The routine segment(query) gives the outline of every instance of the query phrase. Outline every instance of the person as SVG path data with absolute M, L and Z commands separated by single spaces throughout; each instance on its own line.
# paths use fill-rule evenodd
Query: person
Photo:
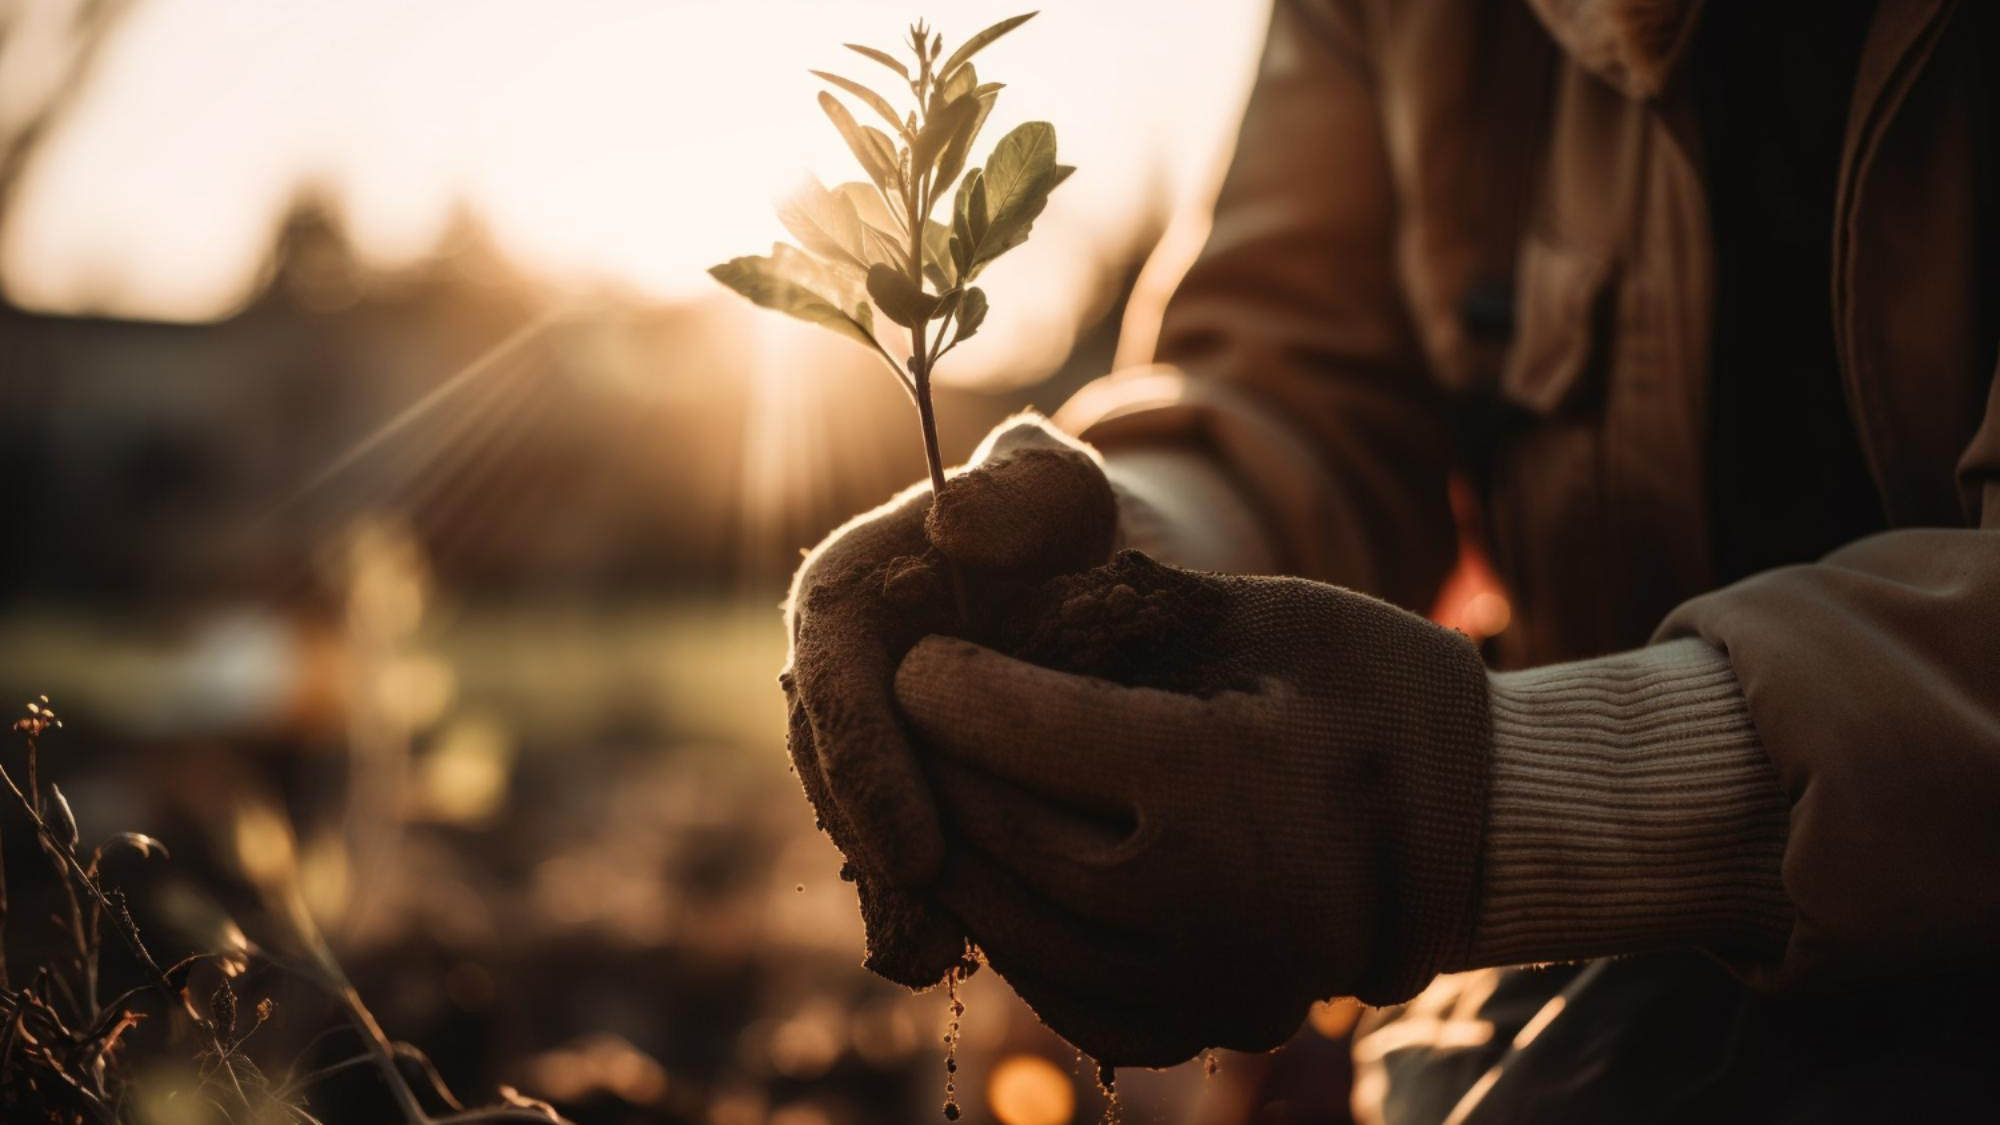
M 1208 239 L 1162 313 L 1155 363 L 1092 383 L 1055 416 L 1000 429 L 934 503 L 922 486 L 839 530 L 800 569 L 791 603 L 794 746 L 808 790 L 859 868 L 878 966 L 933 980 L 966 936 L 1055 1029 L 1108 1063 L 1167 1065 L 1213 1045 L 1262 1050 L 1282 1042 L 1319 998 L 1406 1003 L 1444 972 L 1557 963 L 1555 970 L 1501 972 L 1377 1042 L 1367 1115 L 1401 1121 L 1961 1119 L 1991 1110 L 1993 955 L 2000 943 L 2000 391 L 1997 379 L 1993 6 L 1943 0 L 1280 0 Z M 1490 653 L 1423 619 L 1460 554 L 1452 482 L 1478 499 L 1478 529 L 1515 612 Z M 905 576 L 943 558 L 973 613 L 903 614 Z

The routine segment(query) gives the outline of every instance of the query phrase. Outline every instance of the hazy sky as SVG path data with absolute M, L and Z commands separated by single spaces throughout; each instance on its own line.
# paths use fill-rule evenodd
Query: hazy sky
M 516 262 L 556 283 L 623 284 L 664 301 L 711 294 L 704 267 L 736 254 L 764 251 L 781 234 L 768 201 L 804 168 L 831 180 L 860 178 L 815 105 L 810 65 L 869 80 L 887 73 L 837 45 L 848 39 L 891 48 L 916 14 L 937 23 L 950 43 L 1024 6 L 1016 0 L 955 0 L 922 8 L 862 0 L 141 0 L 67 128 L 46 146 L 0 239 L 0 262 L 14 298 L 45 310 L 184 319 L 220 317 L 247 298 L 274 229 L 299 183 L 314 179 L 330 187 L 363 254 L 388 265 L 423 254 L 459 199 L 485 220 Z M 1240 110 L 1268 5 L 1229 0 L 1164 5 L 1133 0 L 1053 0 L 1039 17 L 980 56 L 982 77 L 1008 83 L 977 154 L 1016 122 L 1038 118 L 1056 121 L 1064 160 L 1082 169 L 1056 196 L 1034 242 L 992 272 L 997 311 L 1024 325 L 1060 317 L 1101 280 L 1104 256 L 1122 251 L 1155 200 L 1199 191 Z

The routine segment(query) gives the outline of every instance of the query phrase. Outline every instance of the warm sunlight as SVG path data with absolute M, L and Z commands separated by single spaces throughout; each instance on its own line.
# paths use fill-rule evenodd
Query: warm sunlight
M 855 73 L 870 65 L 833 45 L 857 37 L 893 47 L 911 18 L 928 18 L 952 41 L 1020 8 L 1013 0 L 958 1 L 935 11 L 886 1 L 746 5 L 715 0 L 602 0 L 557 6 L 522 0 L 351 0 L 338 4 L 155 0 L 140 6 L 107 49 L 98 78 L 35 164 L 0 247 L 9 292 L 29 308 L 178 320 L 222 317 L 253 294 L 271 234 L 302 184 L 321 185 L 343 210 L 353 242 L 374 264 L 393 265 L 423 256 L 461 206 L 490 225 L 503 250 L 521 266 L 559 285 L 618 287 L 663 302 L 715 296 L 704 267 L 782 237 L 769 201 L 805 168 L 830 181 L 853 178 L 850 159 L 815 107 L 809 66 Z M 1167 210 L 1202 192 L 1240 108 L 1264 17 L 1258 5 L 1207 4 L 1201 19 L 1130 0 L 1067 0 L 1045 9 L 1032 35 L 991 49 L 1010 86 L 985 134 L 988 144 L 1023 119 L 1060 119 L 1064 160 L 1083 169 L 1038 225 L 1036 242 L 993 271 L 995 325 L 957 364 L 957 377 L 1029 379 L 1066 355 L 1080 315 L 1102 309 L 1111 270 L 1141 250 Z

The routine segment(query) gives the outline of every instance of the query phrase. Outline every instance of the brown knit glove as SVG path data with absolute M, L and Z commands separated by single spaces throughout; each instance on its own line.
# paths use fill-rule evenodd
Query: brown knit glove
M 1409 999 L 1470 942 L 1489 769 L 1487 676 L 1466 639 L 1372 598 L 1308 580 L 1219 576 L 1179 571 L 1128 550 L 1104 569 L 1053 581 L 1021 611 L 1005 641 L 1019 659 L 963 640 L 928 637 L 901 662 L 895 693 L 931 757 L 948 825 L 961 835 L 937 889 L 995 967 L 1052 1027 L 1103 1063 L 1169 1066 L 1211 1045 L 1259 1051 L 1284 1042 L 1316 999 L 1349 994 L 1378 1005 Z
M 1109 557 L 1117 523 L 1117 503 L 1095 457 L 1036 418 L 1022 416 L 995 430 L 933 508 L 928 484 L 916 486 L 838 529 L 809 554 L 794 579 L 788 612 L 792 648 L 780 680 L 790 704 L 789 750 L 820 825 L 850 859 L 842 874 L 856 881 L 868 941 L 867 966 L 889 979 L 917 989 L 936 984 L 965 954 L 962 926 L 920 889 L 938 874 L 945 846 L 928 784 L 893 705 L 891 681 L 899 659 L 926 633 L 989 637 L 1019 594 L 1056 573 L 1096 566 Z M 956 562 L 969 613 L 962 616 L 955 604 L 947 556 Z

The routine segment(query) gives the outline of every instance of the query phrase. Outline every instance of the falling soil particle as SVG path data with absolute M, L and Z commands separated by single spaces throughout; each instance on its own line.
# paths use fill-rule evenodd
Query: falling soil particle
M 958 1121 L 961 1111 L 957 1103 L 955 1077 L 957 1070 L 956 1053 L 965 1006 L 958 996 L 957 987 L 963 972 L 962 966 L 954 966 L 946 975 L 948 1006 L 948 1028 L 943 1038 L 946 1048 L 945 1066 L 946 1076 L 943 1115 L 947 1121 Z
M 1100 1063 L 1098 1067 L 1097 1080 L 1098 1090 L 1105 1100 L 1105 1106 L 1100 1125 L 1119 1125 L 1122 1121 L 1122 1108 L 1116 1088 L 1116 1070 L 1114 1066 Z

